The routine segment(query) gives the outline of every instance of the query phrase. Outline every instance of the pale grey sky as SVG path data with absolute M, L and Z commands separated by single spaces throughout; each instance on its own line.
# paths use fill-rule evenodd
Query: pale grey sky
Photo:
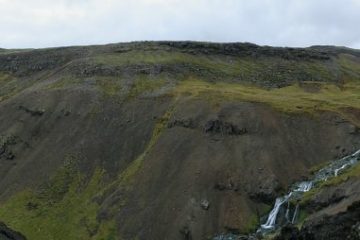
M 228 42 L 251 42 L 262 45 L 291 46 L 307 46 L 321 44 L 341 45 L 360 49 L 360 0 L 0 0 L 0 48 L 52 47 L 57 46 L 98 44 L 144 40 L 186 40 Z

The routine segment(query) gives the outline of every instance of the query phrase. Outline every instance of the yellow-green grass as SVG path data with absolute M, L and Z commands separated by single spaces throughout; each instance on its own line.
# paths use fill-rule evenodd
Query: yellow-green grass
M 114 221 L 104 222 L 99 222 L 97 215 L 100 207 L 96 202 L 92 200 L 102 188 L 102 180 L 103 170 L 97 168 L 89 181 L 70 164 L 60 169 L 47 185 L 42 187 L 41 191 L 28 190 L 18 193 L 5 202 L 0 204 L 0 219 L 12 228 L 21 232 L 30 240 L 45 240 L 82 239 L 86 240 L 95 239 L 103 240 L 116 239 L 116 231 Z
M 214 55 L 192 54 L 175 51 L 155 50 L 157 51 L 141 51 L 135 50 L 123 53 L 112 53 L 100 54 L 90 58 L 89 60 L 97 64 L 101 64 L 105 65 L 114 66 L 139 65 L 144 64 L 150 65 L 159 64 L 164 64 L 168 65 L 175 64 L 183 64 L 208 70 L 213 73 L 217 72 L 223 74 L 223 76 L 233 76 L 246 78 L 248 76 L 253 76 L 260 73 L 270 76 L 275 81 L 280 79 L 283 74 L 297 74 L 306 72 L 307 74 L 315 76 L 321 76 L 323 80 L 330 79 L 332 74 L 329 68 L 325 63 L 318 61 L 290 61 L 275 57 L 254 58 L 252 57 L 241 57 Z
M 89 180 L 75 168 L 76 156 L 70 155 L 66 159 L 66 164 L 55 175 L 48 184 L 42 186 L 41 191 L 35 191 L 30 189 L 16 194 L 5 202 L 0 204 L 0 219 L 12 228 L 21 232 L 30 240 L 47 240 L 80 239 L 113 240 L 118 239 L 119 234 L 115 228 L 116 224 L 114 220 L 105 221 L 101 222 L 97 219 L 97 215 L 100 209 L 100 205 L 92 199 L 99 197 L 103 197 L 116 188 L 131 190 L 134 177 L 141 168 L 146 156 L 154 146 L 170 118 L 174 108 L 172 105 L 156 123 L 150 140 L 144 152 L 137 157 L 125 170 L 121 172 L 118 178 L 104 186 L 102 179 L 104 171 L 100 169 L 96 169 L 93 175 Z M 123 199 L 120 203 L 113 206 L 110 210 L 118 211 L 120 207 L 126 204 L 126 199 Z
M 21 89 L 17 80 L 18 79 L 11 75 L 6 73 L 0 72 L 0 102 L 9 98 L 14 95 L 18 93 Z
M 141 169 L 146 156 L 147 156 L 154 146 L 159 138 L 162 132 L 165 128 L 174 110 L 174 106 L 171 106 L 157 122 L 154 127 L 152 135 L 143 153 L 142 153 L 134 160 L 130 164 L 118 177 L 117 181 L 116 181 L 108 186 L 107 189 L 111 189 L 115 186 L 119 186 L 124 187 L 131 190 L 134 177 L 139 171 Z M 105 192 L 106 190 L 102 191 Z
M 354 167 L 343 171 L 345 172 L 339 175 L 340 176 L 334 177 L 332 178 L 327 181 L 323 182 L 320 187 L 336 186 L 348 180 L 349 179 L 354 177 L 359 178 L 360 176 L 360 164 L 358 164 Z
M 360 62 L 359 58 L 357 58 L 351 55 L 347 54 L 340 54 L 338 57 L 338 62 L 341 67 L 346 74 L 346 76 L 352 80 L 356 80 L 358 81 L 360 80 L 359 75 L 360 77 Z
M 0 86 L 8 81 L 12 79 L 12 78 L 9 74 L 0 72 Z
M 218 69 L 225 73 L 234 74 L 239 73 L 239 70 L 247 71 L 251 71 L 260 70 L 256 68 L 262 67 L 246 59 L 228 59 L 228 60 L 218 57 L 210 57 L 199 55 L 193 55 L 185 53 L 177 52 L 172 52 L 164 51 L 158 50 L 160 51 L 133 51 L 125 53 L 119 54 L 105 54 L 96 56 L 91 60 L 97 63 L 106 65 L 117 66 L 140 64 L 173 64 L 184 63 L 195 66 L 199 66 L 211 69 Z
M 296 226 L 300 229 L 303 225 L 305 221 L 309 215 L 309 213 L 305 210 L 300 209 L 297 222 Z
M 140 95 L 144 93 L 150 93 L 161 88 L 162 87 L 167 84 L 167 80 L 164 76 L 160 76 L 155 78 L 148 75 L 138 75 L 133 81 L 133 83 L 130 90 L 128 94 L 129 98 L 133 98 Z
M 103 94 L 104 96 L 111 97 L 115 96 L 119 94 L 122 88 L 121 79 L 114 77 L 96 77 L 96 85 Z
M 360 178 L 360 164 L 358 164 L 354 167 L 343 171 L 345 172 L 336 177 L 333 177 L 321 183 L 311 190 L 309 192 L 305 193 L 301 201 L 301 205 L 306 205 L 313 197 L 314 195 L 320 191 L 320 190 L 328 187 L 337 186 L 347 181 L 352 178 Z
M 301 86 L 295 85 L 277 89 L 265 89 L 254 86 L 226 83 L 211 83 L 195 79 L 190 79 L 180 83 L 174 91 L 175 95 L 189 96 L 202 98 L 214 103 L 237 101 L 244 101 L 268 104 L 278 110 L 284 112 L 302 112 L 313 113 L 317 111 L 332 111 L 342 113 L 342 109 L 351 108 L 360 109 L 360 84 L 352 82 L 348 83 L 341 87 L 331 84 L 320 84 L 320 89 L 316 92 L 310 92 L 306 90 Z
M 255 231 L 258 227 L 260 223 L 259 218 L 256 214 L 252 214 L 248 219 L 247 222 L 243 228 L 242 227 L 242 232 L 245 233 L 251 233 Z
M 69 75 L 65 75 L 63 76 L 55 82 L 51 83 L 47 85 L 46 85 L 45 89 L 63 89 L 71 86 L 78 85 L 82 83 L 82 80 L 73 76 Z

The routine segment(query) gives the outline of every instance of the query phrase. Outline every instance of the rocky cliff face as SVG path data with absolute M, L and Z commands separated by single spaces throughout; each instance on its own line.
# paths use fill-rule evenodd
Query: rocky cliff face
M 252 44 L 220 44 L 181 42 L 147 42 L 112 45 L 34 50 L 0 51 L 0 220 L 31 239 L 210 239 L 220 233 L 248 233 L 256 229 L 261 219 L 270 209 L 276 196 L 286 191 L 290 184 L 306 178 L 314 167 L 345 155 L 360 148 L 360 98 L 360 60 L 358 51 L 332 47 L 315 47 L 303 49 L 260 47 Z M 324 195 L 328 190 L 320 190 L 305 203 L 306 219 L 301 231 L 313 232 L 314 239 L 324 239 L 323 233 L 329 230 L 323 223 L 347 222 L 336 231 L 349 235 L 356 231 L 356 215 L 349 214 L 359 200 L 348 179 L 330 186 L 338 200 Z M 358 184 L 358 174 L 349 175 L 353 184 Z M 342 201 L 347 201 L 339 211 L 331 212 Z

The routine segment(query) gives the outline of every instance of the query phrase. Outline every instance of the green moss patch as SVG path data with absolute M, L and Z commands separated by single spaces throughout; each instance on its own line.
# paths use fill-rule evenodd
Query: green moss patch
M 0 73 L 0 102 L 9 98 L 12 96 L 13 96 L 21 90 L 21 88 L 17 81 L 17 79 L 9 74 L 1 72 Z
M 144 93 L 149 93 L 153 92 L 158 89 L 159 89 L 165 85 L 167 81 L 165 77 L 161 76 L 156 77 L 152 77 L 148 75 L 138 75 L 134 80 L 130 90 L 128 94 L 129 98 L 133 98 L 138 96 Z
M 249 217 L 247 222 L 245 226 L 243 227 L 242 232 L 245 233 L 250 233 L 254 232 L 258 228 L 260 223 L 259 218 L 256 214 L 254 214 Z
M 355 177 L 359 178 L 360 176 L 360 164 L 359 164 L 354 167 L 346 170 L 340 175 L 332 178 L 327 181 L 323 182 L 320 187 L 335 186 L 336 186 L 346 181 L 351 178 Z
M 306 219 L 309 215 L 309 213 L 305 210 L 300 209 L 298 218 L 297 223 L 298 221 L 297 226 L 300 229 L 304 223 Z
M 81 79 L 75 77 L 70 75 L 67 75 L 60 78 L 60 79 L 55 82 L 50 84 L 46 86 L 46 89 L 63 89 L 76 85 L 80 84 L 82 82 Z
M 89 60 L 96 64 L 111 66 L 121 67 L 133 65 L 146 65 L 150 66 L 154 65 L 181 66 L 183 70 L 187 68 L 194 76 L 202 73 L 207 72 L 209 77 L 214 77 L 220 81 L 233 78 L 251 81 L 255 79 L 260 82 L 279 82 L 286 81 L 290 79 L 301 80 L 307 79 L 313 81 L 335 81 L 337 77 L 334 74 L 330 65 L 323 61 L 307 61 L 303 60 L 293 61 L 283 59 L 276 57 L 264 57 L 258 58 L 246 56 L 234 56 L 218 55 L 196 54 L 186 53 L 174 50 L 170 51 L 164 50 L 150 50 L 144 51 L 134 50 L 121 53 L 109 53 L 101 54 L 91 57 Z
M 96 85 L 97 87 L 103 95 L 107 97 L 111 97 L 115 96 L 119 94 L 122 88 L 121 80 L 119 78 L 113 77 L 97 77 L 95 78 L 96 82 Z
M 0 85 L 5 83 L 8 82 L 8 81 L 13 79 L 14 78 L 10 75 L 9 74 L 0 72 Z
M 91 239 L 116 239 L 115 222 L 99 222 L 97 216 L 100 206 L 92 200 L 102 189 L 102 177 L 104 172 L 97 168 L 90 179 L 88 179 L 78 171 L 77 171 L 73 162 L 69 161 L 60 169 L 50 181 L 42 186 L 38 191 L 28 190 L 19 193 L 0 205 L 0 219 L 8 224 L 8 225 L 24 234 L 29 240 L 70 239 L 82 239 L 86 240 Z
M 129 189 L 132 185 L 134 178 L 134 177 L 138 171 L 142 168 L 143 162 L 148 153 L 150 152 L 158 140 L 162 132 L 165 128 L 174 110 L 174 106 L 171 106 L 157 122 L 155 125 L 151 138 L 143 153 L 138 156 L 119 176 L 117 181 L 116 181 L 107 188 L 112 188 L 115 186 L 121 186 Z
M 165 127 L 173 110 L 172 106 L 158 121 L 154 127 L 153 134 L 144 152 L 127 167 L 119 176 L 117 180 L 104 184 L 103 179 L 104 171 L 100 169 L 96 169 L 90 178 L 79 172 L 76 166 L 77 155 L 68 155 L 65 160 L 64 164 L 49 181 L 43 184 L 36 190 L 27 190 L 18 193 L 5 202 L 0 204 L 0 219 L 10 226 L 11 228 L 21 232 L 30 240 L 47 240 L 51 239 L 56 240 L 71 239 L 98 240 L 114 240 L 119 239 L 115 220 L 111 218 L 101 221 L 97 218 L 101 207 L 95 199 L 101 199 L 107 196 L 111 189 L 118 188 L 131 189 L 134 177 L 141 168 L 145 158 L 157 141 L 162 131 Z M 126 204 L 126 198 L 119 203 L 111 207 L 110 211 L 118 211 L 120 207 Z
M 355 81 L 359 81 L 360 79 L 360 63 L 359 59 L 351 55 L 347 54 L 340 54 L 338 57 L 338 62 L 345 76 L 349 79 Z
M 337 186 L 347 181 L 351 178 L 360 178 L 360 164 L 359 164 L 354 167 L 346 170 L 340 175 L 336 177 L 333 177 L 321 183 L 314 188 L 304 194 L 302 199 L 301 201 L 301 205 L 305 205 L 308 204 L 315 195 L 317 193 L 322 189 L 333 186 Z

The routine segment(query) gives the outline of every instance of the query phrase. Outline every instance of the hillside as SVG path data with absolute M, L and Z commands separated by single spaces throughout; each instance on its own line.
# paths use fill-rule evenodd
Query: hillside
M 210 239 L 221 233 L 248 234 L 257 229 L 263 216 L 269 212 L 277 196 L 286 192 L 292 183 L 307 178 L 315 168 L 360 149 L 360 54 L 358 50 L 328 46 L 316 46 L 308 48 L 277 48 L 244 43 L 223 44 L 190 42 L 136 42 L 108 45 L 44 49 L 0 50 L 0 220 L 13 230 L 19 232 L 28 239 L 94 239 L 185 240 Z M 300 235 L 305 232 L 315 239 L 341 239 L 352 234 L 358 223 L 360 195 L 358 191 L 360 172 L 356 168 L 309 194 L 303 203 Z M 0 231 L 0 239 L 14 239 Z M 347 219 L 344 228 L 338 227 L 343 218 Z M 325 236 L 330 228 L 339 233 Z

